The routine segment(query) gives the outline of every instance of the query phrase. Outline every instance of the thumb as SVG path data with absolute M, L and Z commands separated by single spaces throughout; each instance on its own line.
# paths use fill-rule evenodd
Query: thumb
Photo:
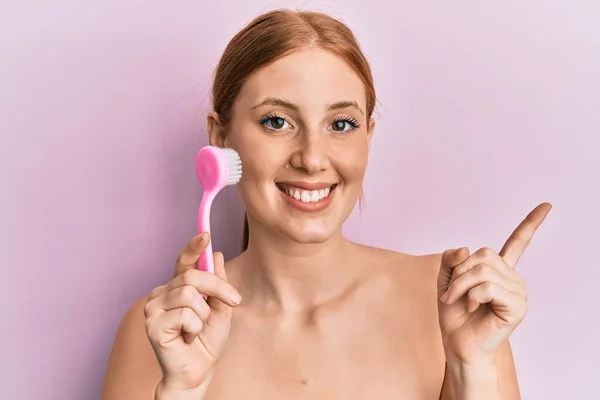
M 466 247 L 462 247 L 457 249 L 449 249 L 443 252 L 441 259 L 441 263 L 439 271 L 437 284 L 438 292 L 445 292 L 448 288 L 451 278 L 452 278 L 453 268 L 463 262 L 469 257 L 470 253 L 469 249 Z
M 450 249 L 445 251 L 442 255 L 442 260 L 441 262 L 443 267 L 451 269 L 463 262 L 469 257 L 470 253 L 468 247 L 463 247 L 456 249 Z
M 188 242 L 183 250 L 178 255 L 176 264 L 174 269 L 173 278 L 177 276 L 185 271 L 196 267 L 196 263 L 210 242 L 210 235 L 206 232 L 194 236 L 189 242 Z

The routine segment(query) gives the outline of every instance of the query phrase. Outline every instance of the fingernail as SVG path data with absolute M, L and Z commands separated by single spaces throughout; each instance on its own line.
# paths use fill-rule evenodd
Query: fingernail
M 233 304 L 236 305 L 240 303 L 242 298 L 241 299 L 241 295 L 236 291 L 234 291 L 233 293 L 232 291 L 230 298 Z
M 444 293 L 440 299 L 441 301 L 445 303 L 447 300 L 449 296 L 448 292 Z

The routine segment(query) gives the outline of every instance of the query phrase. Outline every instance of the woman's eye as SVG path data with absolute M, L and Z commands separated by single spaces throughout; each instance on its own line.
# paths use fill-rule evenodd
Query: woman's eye
M 353 130 L 357 128 L 357 124 L 347 120 L 337 120 L 332 123 L 331 128 L 333 131 L 338 132 L 348 132 Z
M 260 123 L 270 129 L 275 130 L 277 130 L 286 129 L 290 127 L 288 122 L 283 118 L 279 117 L 270 117 L 265 119 Z
M 285 119 L 286 118 L 271 115 L 267 115 L 258 122 L 262 125 L 271 130 L 279 131 L 280 130 L 290 129 L 294 127 Z M 331 123 L 330 129 L 335 132 L 341 133 L 345 133 L 353 131 L 359 127 L 358 123 L 353 120 L 347 119 L 340 119 Z

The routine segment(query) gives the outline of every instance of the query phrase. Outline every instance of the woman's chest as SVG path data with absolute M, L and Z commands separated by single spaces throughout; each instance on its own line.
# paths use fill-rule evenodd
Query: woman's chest
M 330 327 L 325 331 L 308 331 L 288 334 L 266 329 L 259 332 L 233 332 L 226 352 L 220 362 L 206 399 L 213 400 L 244 398 L 248 400 L 295 399 L 327 400 L 346 399 L 438 399 L 444 375 L 444 361 L 443 352 L 437 333 L 419 329 L 419 324 L 409 324 L 410 329 L 396 328 L 390 324 L 372 323 L 349 323 Z

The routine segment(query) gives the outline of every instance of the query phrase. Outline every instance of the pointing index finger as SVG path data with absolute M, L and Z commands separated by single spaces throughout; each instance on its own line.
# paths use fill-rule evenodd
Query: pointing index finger
M 518 261 L 528 246 L 532 238 L 539 227 L 545 219 L 552 206 L 551 204 L 544 202 L 533 209 L 512 233 L 502 248 L 499 254 L 511 269 L 514 269 Z

